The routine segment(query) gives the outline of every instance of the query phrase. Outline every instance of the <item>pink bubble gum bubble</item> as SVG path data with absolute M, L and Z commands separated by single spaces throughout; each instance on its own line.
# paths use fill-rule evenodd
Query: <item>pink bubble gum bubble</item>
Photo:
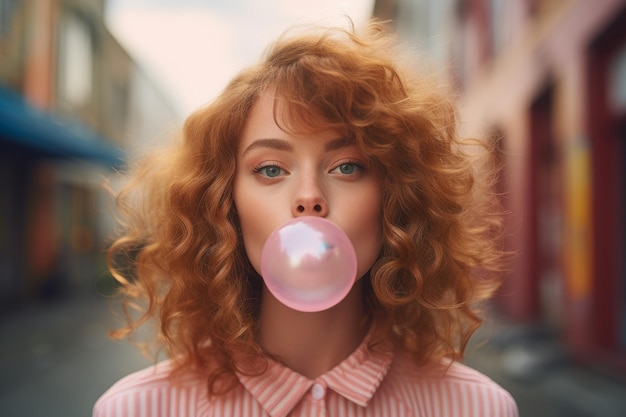
M 347 235 L 334 223 L 319 217 L 306 216 L 291 220 L 273 231 L 265 242 L 261 257 L 261 274 L 269 291 L 283 304 L 295 310 L 306 312 L 314 312 L 326 310 L 339 303 L 348 294 L 355 282 L 357 269 L 357 262 L 355 250 Z

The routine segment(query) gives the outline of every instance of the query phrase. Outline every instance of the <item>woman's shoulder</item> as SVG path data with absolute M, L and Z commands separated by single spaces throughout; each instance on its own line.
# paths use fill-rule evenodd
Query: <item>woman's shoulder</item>
M 167 384 L 172 367 L 171 361 L 163 361 L 134 372 L 123 377 L 112 385 L 109 389 L 103 396 L 112 395 L 116 395 L 117 393 L 146 388 Z
M 436 382 L 444 384 L 477 385 L 497 389 L 502 389 L 499 385 L 486 375 L 460 362 L 448 360 L 443 360 L 438 362 L 425 364 L 418 364 L 409 353 L 403 352 L 399 352 L 394 355 L 391 372 L 396 368 L 398 377 L 406 379 L 406 382 Z
M 448 415 L 437 408 L 440 405 L 444 404 L 452 410 L 458 407 L 467 410 L 477 410 L 476 416 L 501 416 L 514 417 L 518 415 L 517 405 L 510 393 L 489 377 L 476 370 L 456 361 L 444 361 L 423 365 L 417 364 L 408 353 L 399 353 L 394 356 L 393 363 L 389 371 L 390 382 L 403 390 L 408 397 L 406 402 L 412 402 L 416 400 L 421 403 L 419 407 L 430 405 L 439 415 Z M 450 415 L 460 415 L 454 413 Z
M 170 410 L 175 410 L 185 413 L 181 408 L 186 409 L 191 406 L 195 408 L 206 398 L 202 379 L 192 372 L 180 376 L 175 379 L 171 378 L 172 365 L 171 361 L 164 361 L 127 375 L 112 385 L 97 401 L 94 406 L 93 417 L 122 417 L 139 415 L 137 410 L 149 410 L 146 416 L 175 416 L 179 414 L 172 414 Z

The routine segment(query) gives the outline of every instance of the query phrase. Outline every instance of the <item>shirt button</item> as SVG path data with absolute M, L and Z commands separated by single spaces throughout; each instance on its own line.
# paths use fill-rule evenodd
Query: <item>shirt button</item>
M 315 383 L 312 387 L 311 394 L 314 400 L 320 400 L 324 398 L 325 394 L 325 387 L 318 383 Z

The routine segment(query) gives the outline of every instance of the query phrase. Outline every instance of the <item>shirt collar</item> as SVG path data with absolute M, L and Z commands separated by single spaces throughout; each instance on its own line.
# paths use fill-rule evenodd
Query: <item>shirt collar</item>
M 252 375 L 238 374 L 239 381 L 256 399 L 268 414 L 273 417 L 282 417 L 287 416 L 306 394 L 313 384 L 320 382 L 346 399 L 362 407 L 366 407 L 386 375 L 392 361 L 393 353 L 374 352 L 367 348 L 367 338 L 351 355 L 330 371 L 314 380 L 309 379 L 297 373 L 275 361 L 268 359 L 267 371 L 260 375 Z
M 345 398 L 363 407 L 366 407 L 386 375 L 392 361 L 393 354 L 391 351 L 385 352 L 373 352 L 367 346 L 367 340 L 359 346 L 356 351 L 337 366 L 317 379 L 326 383 L 328 387 Z

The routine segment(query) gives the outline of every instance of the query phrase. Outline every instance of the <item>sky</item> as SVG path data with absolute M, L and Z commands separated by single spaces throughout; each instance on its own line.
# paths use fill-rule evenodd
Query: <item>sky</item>
M 345 25 L 347 14 L 358 26 L 371 16 L 374 0 L 131 0 L 107 0 L 106 21 L 110 30 L 118 40 L 172 100 L 183 116 L 216 97 L 229 80 L 242 68 L 257 61 L 268 44 L 290 26 L 316 22 Z

